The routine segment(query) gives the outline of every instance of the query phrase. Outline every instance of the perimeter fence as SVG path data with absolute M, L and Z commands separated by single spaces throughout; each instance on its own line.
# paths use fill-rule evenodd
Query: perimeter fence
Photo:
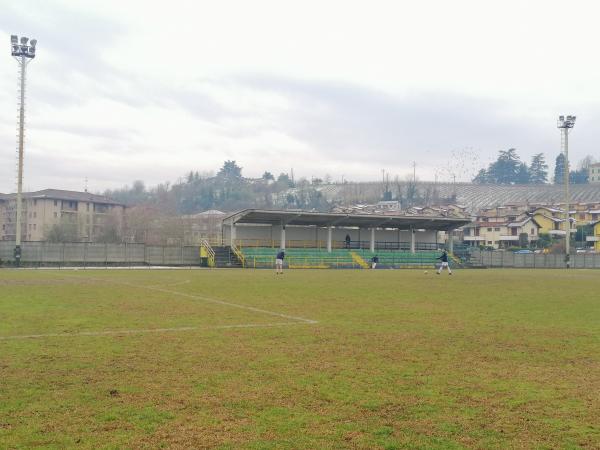
M 507 251 L 489 251 L 473 250 L 470 254 L 469 261 L 469 265 L 476 267 L 503 268 L 566 268 L 565 254 L 524 253 L 518 253 Z M 579 253 L 570 256 L 570 268 L 600 269 L 600 254 L 592 253 Z
M 21 247 L 22 251 L 21 266 L 39 267 L 48 266 L 141 266 L 184 266 L 201 265 L 200 251 L 199 246 L 155 246 L 136 243 L 109 244 L 91 243 L 57 243 L 35 242 L 22 242 Z M 14 266 L 14 253 L 15 243 L 8 241 L 0 241 L 0 264 L 7 266 Z

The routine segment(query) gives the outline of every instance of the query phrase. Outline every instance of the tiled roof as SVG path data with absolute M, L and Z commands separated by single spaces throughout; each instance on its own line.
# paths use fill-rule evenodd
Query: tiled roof
M 23 198 L 34 199 L 49 199 L 56 200 L 79 201 L 118 205 L 123 205 L 123 203 L 113 200 L 105 196 L 84 192 L 50 189 L 43 190 L 32 192 L 27 192 L 23 193 Z M 16 194 L 0 194 L 5 200 L 8 200 L 16 198 Z

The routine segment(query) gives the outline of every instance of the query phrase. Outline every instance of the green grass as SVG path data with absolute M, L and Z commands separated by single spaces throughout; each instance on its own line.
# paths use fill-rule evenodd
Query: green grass
M 505 448 L 600 448 L 600 271 L 502 270 L 458 271 L 452 276 L 403 270 L 353 271 L 289 271 L 277 278 L 272 271 L 232 270 L 140 270 L 18 271 L 0 270 L 0 403 L 0 448 L 219 448 L 223 449 L 352 448 L 412 449 Z M 199 296 L 318 321 L 315 325 L 253 310 L 207 302 Z M 188 330 L 121 334 L 117 331 L 181 327 Z M 53 336 L 18 339 L 14 336 L 52 334 Z M 252 324 L 254 328 L 226 328 Z M 92 335 L 107 330 L 117 334 Z M 297 324 L 272 327 L 281 322 Z

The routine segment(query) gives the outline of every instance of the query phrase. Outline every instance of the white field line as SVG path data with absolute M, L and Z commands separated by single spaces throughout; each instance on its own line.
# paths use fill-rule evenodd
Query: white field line
M 188 280 L 181 281 L 179 282 L 162 284 L 158 285 L 151 285 L 145 287 L 156 288 L 171 287 L 180 285 L 185 284 L 187 284 L 191 282 L 192 281 L 188 279 Z
M 91 280 L 101 282 L 110 282 L 114 284 L 119 284 L 141 289 L 146 289 L 178 296 L 200 300 L 206 302 L 245 310 L 296 321 L 308 324 L 317 324 L 318 321 L 297 316 L 289 315 L 277 312 L 240 304 L 220 300 L 198 295 L 185 293 L 163 288 L 152 286 L 138 285 L 131 283 L 121 281 L 109 280 L 97 278 L 85 277 L 87 278 L 73 277 L 72 278 Z
M 128 329 L 118 330 L 96 331 L 68 333 L 56 333 L 38 334 L 22 335 L 0 336 L 0 341 L 16 340 L 35 339 L 53 337 L 63 337 L 104 336 L 127 335 L 150 333 L 183 332 L 184 331 L 210 330 L 254 328 L 270 328 L 284 326 L 299 325 L 303 322 L 296 321 L 294 322 L 287 322 L 256 324 L 241 324 L 201 327 L 195 327 L 191 326 L 187 327 L 162 328 L 146 329 Z

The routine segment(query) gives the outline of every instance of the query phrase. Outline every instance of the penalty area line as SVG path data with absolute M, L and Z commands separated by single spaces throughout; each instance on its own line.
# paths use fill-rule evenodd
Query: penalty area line
M 146 285 L 139 285 L 127 282 L 115 280 L 108 280 L 96 278 L 86 277 L 86 279 L 98 282 L 107 282 L 141 289 L 145 289 L 179 296 L 198 300 L 206 302 L 245 310 L 268 315 L 285 319 L 297 321 L 301 323 L 312 324 L 317 324 L 318 321 L 297 316 L 290 315 L 263 309 L 251 306 L 234 303 L 194 294 L 190 294 L 173 290 L 161 288 L 156 286 Z
M 281 322 L 258 324 L 238 324 L 202 327 L 198 326 L 164 328 L 132 329 L 80 332 L 72 333 L 56 333 L 36 334 L 24 335 L 0 336 L 0 341 L 35 339 L 58 337 L 88 337 L 128 335 L 156 333 L 182 332 L 191 331 L 217 330 L 238 329 L 263 328 L 271 328 L 306 324 L 295 320 L 294 322 Z

